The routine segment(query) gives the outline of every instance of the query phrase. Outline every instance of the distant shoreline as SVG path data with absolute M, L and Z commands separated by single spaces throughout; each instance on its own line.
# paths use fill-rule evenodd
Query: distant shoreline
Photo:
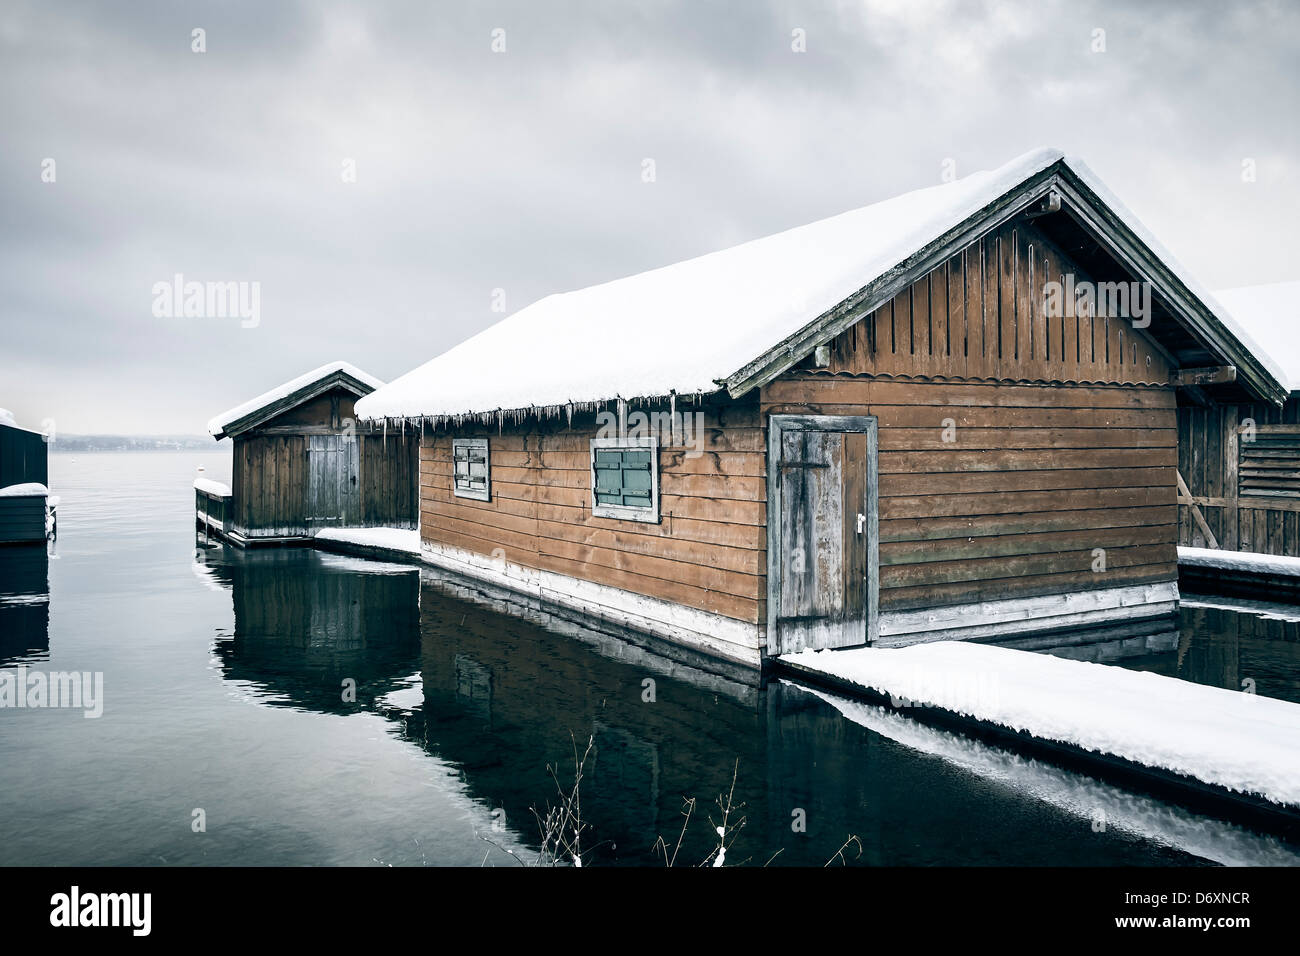
M 59 438 L 49 444 L 49 453 L 54 454 L 113 452 L 197 452 L 225 450 L 229 447 L 229 441 L 217 442 L 210 438 L 131 438 L 112 436 L 79 437 L 81 436 Z

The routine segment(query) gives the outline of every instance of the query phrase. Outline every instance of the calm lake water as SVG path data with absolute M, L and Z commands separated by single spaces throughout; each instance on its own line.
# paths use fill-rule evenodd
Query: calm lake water
M 862 841 L 853 865 L 1296 863 L 1298 849 L 1264 835 L 926 726 L 894 713 L 776 682 L 761 688 L 673 663 L 637 645 L 587 632 L 533 611 L 505 616 L 495 601 L 429 572 L 302 550 L 241 551 L 195 542 L 191 482 L 201 461 L 208 477 L 226 479 L 229 465 L 217 453 L 51 455 L 51 485 L 62 500 L 57 544 L 0 552 L 0 667 L 103 672 L 104 704 L 100 719 L 58 709 L 0 709 L 0 864 L 509 865 L 537 850 L 537 826 L 530 810 L 556 798 L 548 765 L 570 784 L 574 742 L 596 741 L 581 791 L 593 864 L 654 865 L 656 837 L 677 841 L 684 797 L 698 798 L 678 863 L 697 863 L 709 853 L 717 797 L 732 785 L 744 821 L 727 863 L 823 865 L 852 834 Z M 1226 686 L 1256 678 L 1259 692 L 1296 697 L 1296 631 L 1251 614 L 1193 608 L 1184 613 L 1183 636 L 1152 635 L 1109 646 L 1061 650 Z M 207 831 L 193 832 L 198 809 Z

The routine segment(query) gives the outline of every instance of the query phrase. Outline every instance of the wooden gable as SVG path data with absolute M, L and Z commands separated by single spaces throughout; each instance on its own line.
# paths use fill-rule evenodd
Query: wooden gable
M 1022 220 L 1003 225 L 948 259 L 830 341 L 829 373 L 1011 381 L 1168 385 L 1173 367 L 1158 344 L 1129 319 L 1095 314 L 1086 307 L 1048 310 L 1047 283 L 1058 282 L 1064 291 L 1093 281 L 1087 272 L 1028 222 Z

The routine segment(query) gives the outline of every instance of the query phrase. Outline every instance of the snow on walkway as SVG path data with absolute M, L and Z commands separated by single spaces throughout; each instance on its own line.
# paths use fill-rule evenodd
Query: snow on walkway
M 314 538 L 319 541 L 332 541 L 413 554 L 420 554 L 420 540 L 418 530 L 372 527 L 366 528 L 332 528 L 319 531 Z
M 1214 818 L 1186 811 L 1174 805 L 956 733 L 917 722 L 897 711 L 816 689 L 800 688 L 833 706 L 851 721 L 916 752 L 935 757 L 991 783 L 1051 805 L 1095 826 L 1100 819 L 1107 829 L 1121 830 L 1226 866 L 1300 866 L 1300 850 L 1276 837 L 1257 833 Z
M 1209 687 L 1151 673 L 968 642 L 937 642 L 902 648 L 802 652 L 780 658 L 783 662 L 815 671 L 891 696 L 894 703 L 934 706 L 1045 739 L 1185 775 L 1234 791 L 1261 796 L 1276 803 L 1300 808 L 1300 705 L 1238 691 Z

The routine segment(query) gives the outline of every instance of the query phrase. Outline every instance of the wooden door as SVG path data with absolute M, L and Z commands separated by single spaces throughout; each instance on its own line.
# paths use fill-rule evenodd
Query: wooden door
M 308 528 L 312 531 L 325 527 L 335 527 L 343 525 L 343 485 L 346 469 L 342 438 L 335 435 L 308 435 L 308 494 L 306 511 Z
M 781 655 L 805 649 L 850 647 L 870 643 L 876 631 L 877 588 L 876 427 L 873 417 L 772 415 L 769 446 L 768 653 Z

